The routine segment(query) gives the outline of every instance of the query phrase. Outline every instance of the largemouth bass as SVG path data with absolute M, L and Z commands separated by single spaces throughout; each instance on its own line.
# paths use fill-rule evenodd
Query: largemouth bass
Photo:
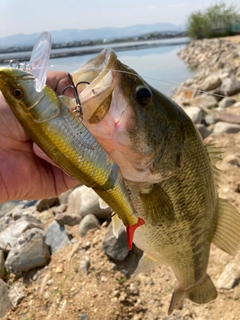
M 83 122 L 91 133 L 119 166 L 126 183 L 130 191 L 130 196 L 139 216 L 146 222 L 137 229 L 134 236 L 134 243 L 143 250 L 144 254 L 139 263 L 136 273 L 144 271 L 163 263 L 171 267 L 177 279 L 177 285 L 173 293 L 168 312 L 170 315 L 175 308 L 182 308 L 185 297 L 199 304 L 209 302 L 217 297 L 217 292 L 213 283 L 207 273 L 208 262 L 211 242 L 233 256 L 240 248 L 240 214 L 228 203 L 218 197 L 216 180 L 218 175 L 215 164 L 218 159 L 218 151 L 213 147 L 206 147 L 191 120 L 178 105 L 146 83 L 136 72 L 120 62 L 111 49 L 106 49 L 80 69 L 72 74 L 74 82 L 87 81 L 91 83 L 79 95 L 83 112 Z
M 129 246 L 131 246 L 133 232 L 137 225 L 144 222 L 139 220 L 135 210 L 131 202 L 118 165 L 114 162 L 82 123 L 50 87 L 46 86 L 40 93 L 35 90 L 36 83 L 34 76 L 21 70 L 10 68 L 0 68 L 0 89 L 13 112 L 27 133 L 50 158 L 65 171 L 87 186 L 93 188 L 96 193 L 103 199 L 122 220 L 128 231 L 128 236 Z

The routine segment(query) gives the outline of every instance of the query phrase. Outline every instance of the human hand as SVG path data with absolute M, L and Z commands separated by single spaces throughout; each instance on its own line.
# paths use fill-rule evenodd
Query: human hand
M 29 200 L 57 196 L 80 183 L 65 173 L 53 163 L 27 135 L 17 120 L 0 91 L 0 203 L 12 200 L 28 199 Z M 50 72 L 48 75 L 47 84 L 53 88 L 57 94 L 61 94 L 62 90 L 68 85 L 68 80 L 65 72 Z

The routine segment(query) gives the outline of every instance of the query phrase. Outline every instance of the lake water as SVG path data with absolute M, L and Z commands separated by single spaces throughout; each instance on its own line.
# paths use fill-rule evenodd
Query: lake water
M 133 43 L 122 43 L 112 44 L 112 46 L 115 50 L 119 59 L 124 63 L 140 74 L 147 82 L 160 91 L 169 96 L 171 96 L 173 89 L 178 86 L 183 81 L 191 77 L 194 73 L 178 58 L 177 54 L 186 44 L 189 38 L 174 38 L 172 39 L 160 39 L 162 40 L 135 42 L 136 45 L 144 44 L 148 43 L 154 45 L 147 47 L 134 49 L 130 49 L 127 47 L 133 45 Z M 90 59 L 96 56 L 96 52 L 91 54 L 65 57 L 61 58 L 50 59 L 49 64 L 49 70 L 61 70 L 69 72 L 73 71 L 77 69 Z M 77 48 L 65 48 L 53 49 L 51 53 L 71 51 L 70 52 L 78 50 L 93 49 L 100 52 L 105 45 L 92 46 Z M 16 57 L 23 55 L 28 62 L 31 52 L 15 53 L 10 54 L 1 54 L 0 56 L 10 59 L 16 59 Z
M 121 51 L 117 52 L 117 56 L 122 62 L 130 67 L 140 74 L 147 82 L 160 91 L 169 96 L 171 96 L 172 90 L 182 82 L 191 77 L 193 73 L 183 61 L 178 58 L 177 54 L 185 45 L 169 45 L 151 48 Z M 54 59 L 50 59 L 49 64 L 50 70 L 61 70 L 69 72 L 73 71 L 77 69 L 90 59 L 96 56 L 96 54 L 89 54 L 82 56 L 74 56 Z

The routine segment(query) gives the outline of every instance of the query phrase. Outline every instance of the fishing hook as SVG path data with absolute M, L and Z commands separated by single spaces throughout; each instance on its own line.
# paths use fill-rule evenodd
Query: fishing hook
M 81 105 L 77 89 L 78 85 L 83 84 L 90 84 L 89 82 L 85 81 L 81 81 L 79 82 L 75 85 L 71 76 L 70 73 L 67 73 L 68 79 L 70 83 L 70 85 L 66 86 L 62 92 L 62 96 L 67 89 L 72 89 L 73 91 L 76 103 L 76 106 L 73 111 L 75 113 L 82 118 L 83 118 L 83 114 Z M 12 60 L 10 60 L 9 65 L 14 68 L 29 72 L 30 70 L 31 72 L 31 66 L 27 63 L 26 62 L 20 63 L 18 60 L 14 59 Z
M 116 213 L 112 211 L 108 216 L 108 219 L 112 219 L 116 214 Z
M 62 96 L 66 90 L 70 88 L 71 89 L 73 90 L 74 95 L 76 102 L 76 106 L 73 112 L 78 113 L 79 113 L 81 118 L 83 117 L 83 114 L 81 105 L 78 93 L 77 88 L 79 84 L 90 84 L 90 83 L 86 81 L 82 81 L 78 82 L 75 86 L 72 77 L 68 72 L 67 75 L 70 83 L 71 84 L 64 88 L 64 90 L 62 92 Z

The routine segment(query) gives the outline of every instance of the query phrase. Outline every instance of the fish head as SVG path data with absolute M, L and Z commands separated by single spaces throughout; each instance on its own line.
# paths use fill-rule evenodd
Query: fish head
M 0 70 L 0 88 L 3 94 L 8 101 L 12 101 L 12 103 L 23 101 L 27 106 L 32 99 L 31 98 L 33 92 L 35 96 L 35 89 L 36 81 L 35 77 L 31 74 L 27 72 L 18 69 L 2 67 Z
M 49 119 L 58 114 L 58 98 L 54 91 L 53 91 L 47 86 L 40 92 L 36 91 L 36 79 L 31 73 L 20 70 L 19 69 L 2 67 L 4 68 L 0 68 L 0 89 L 11 109 L 18 119 L 25 128 L 27 120 L 38 121 L 45 121 Z M 51 108 L 46 107 L 51 104 Z M 45 95 L 47 91 L 48 95 Z
M 98 141 L 120 167 L 123 177 L 130 180 L 139 182 L 148 181 L 152 183 L 161 181 L 174 174 L 177 174 L 181 168 L 181 158 L 183 151 L 184 133 L 182 126 L 181 118 L 183 114 L 182 110 L 172 101 L 146 83 L 136 72 L 118 60 L 115 53 L 112 49 L 108 48 L 102 51 L 97 57 L 91 60 L 84 66 L 72 74 L 74 82 L 88 81 L 89 85 L 82 90 L 79 95 L 83 113 L 83 122 Z

